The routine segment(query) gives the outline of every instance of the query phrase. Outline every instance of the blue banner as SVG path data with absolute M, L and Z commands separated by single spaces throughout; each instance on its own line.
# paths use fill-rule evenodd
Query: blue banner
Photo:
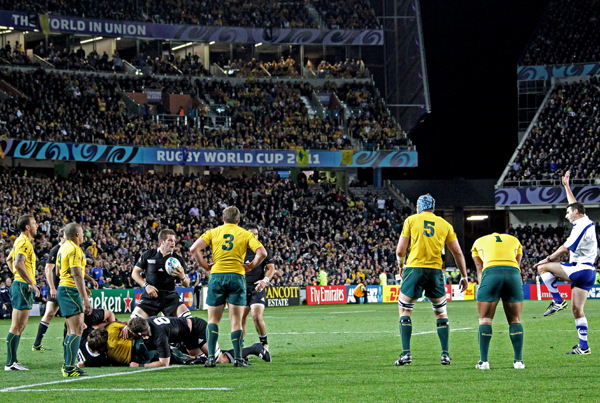
M 368 303 L 383 303 L 383 296 L 382 287 L 377 285 L 367 285 Z M 347 303 L 355 303 L 356 300 L 353 294 L 357 286 L 355 285 L 347 285 L 347 294 L 348 296 Z M 364 297 L 360 298 L 360 303 L 364 303 Z
M 591 288 L 588 294 L 588 298 L 593 299 L 600 299 L 600 285 L 596 285 Z
M 495 190 L 495 206 L 542 205 L 568 204 L 567 196 L 563 188 L 553 187 L 533 187 L 529 188 L 501 188 Z M 572 188 L 573 193 L 578 201 L 585 204 L 595 203 L 600 203 L 600 186 L 576 186 Z
M 561 78 L 599 75 L 600 71 L 600 64 L 596 63 L 592 63 L 584 64 L 579 64 L 552 65 L 546 66 L 522 66 L 517 68 L 517 77 L 518 81 L 535 80 L 550 80 L 552 77 Z
M 200 42 L 255 43 L 304 44 L 347 45 L 384 45 L 383 30 L 358 30 L 350 29 L 326 30 L 302 28 L 254 28 L 165 24 L 157 24 L 141 22 L 105 20 L 54 15 L 49 15 L 49 30 L 53 33 L 65 33 L 83 35 L 117 37 L 132 37 L 137 38 Z M 0 25 L 23 30 L 41 29 L 35 22 L 29 20 L 28 14 L 23 12 L 0 11 Z
M 349 152 L 300 150 L 296 151 L 242 150 L 192 150 L 95 145 L 87 144 L 49 143 L 11 139 L 9 140 L 0 140 L 0 147 L 6 156 L 31 159 L 119 163 L 218 166 L 310 167 L 347 167 L 351 168 L 362 167 L 418 167 L 418 155 L 416 151 L 351 151 L 352 160 L 343 156 Z M 307 163 L 298 163 L 299 157 Z

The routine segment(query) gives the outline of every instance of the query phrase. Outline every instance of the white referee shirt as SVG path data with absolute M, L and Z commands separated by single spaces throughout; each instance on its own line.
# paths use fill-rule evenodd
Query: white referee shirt
M 570 252 L 570 263 L 583 263 L 592 264 L 592 269 L 598 254 L 598 244 L 594 222 L 589 219 L 587 215 L 584 215 L 583 217 L 573 222 L 573 229 L 570 235 L 564 245 Z

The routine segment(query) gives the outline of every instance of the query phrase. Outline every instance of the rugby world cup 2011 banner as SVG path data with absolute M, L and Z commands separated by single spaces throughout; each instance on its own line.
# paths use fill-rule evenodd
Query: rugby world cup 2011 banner
M 593 299 L 600 299 L 600 285 L 596 285 L 591 288 L 588 294 L 588 298 Z
M 296 167 L 346 167 L 350 168 L 369 167 L 418 167 L 418 155 L 416 151 L 357 151 L 347 150 L 338 152 L 334 151 L 295 150 L 291 151 L 257 150 L 213 150 L 171 149 L 140 147 L 96 145 L 91 144 L 51 143 L 10 139 L 0 141 L 0 151 L 6 156 L 17 158 L 108 163 L 160 164 L 173 165 L 228 166 Z
M 193 288 L 182 288 L 176 287 L 176 291 L 180 297 L 180 301 L 186 305 L 190 311 L 196 309 L 195 305 L 194 292 Z M 132 290 L 136 292 L 134 295 L 135 305 L 138 304 L 145 289 L 139 289 Z
M 537 80 L 549 80 L 554 77 L 559 78 L 590 76 L 592 76 L 600 74 L 600 64 L 596 63 L 581 63 L 579 64 L 549 65 L 547 66 L 522 66 L 517 68 L 517 77 L 518 81 Z
M 200 42 L 255 43 L 349 45 L 361 45 L 366 46 L 383 45 L 384 41 L 383 30 L 370 30 L 348 29 L 326 30 L 302 28 L 255 28 L 187 25 L 173 24 L 159 24 L 131 21 L 118 21 L 54 15 L 44 15 L 30 14 L 22 12 L 0 11 L 0 25 L 23 30 L 29 30 L 40 29 L 44 34 L 61 33 L 83 35 L 153 39 Z
M 132 289 L 101 289 L 97 290 L 91 290 L 92 295 L 89 299 L 91 305 L 93 309 L 103 309 L 112 311 L 116 313 L 131 313 L 134 308 L 135 296 L 136 290 Z
M 563 299 L 571 299 L 572 294 L 572 290 L 570 284 L 558 284 L 557 287 L 560 294 Z M 542 284 L 540 285 L 541 295 L 541 300 L 549 300 L 553 299 L 551 294 L 547 289 L 546 285 Z M 533 284 L 529 285 L 529 291 L 530 299 L 535 300 L 537 299 L 537 285 Z
M 543 205 L 568 204 L 566 193 L 563 188 L 549 187 L 541 187 L 535 188 L 503 188 L 495 190 L 495 206 L 530 205 Z M 576 199 L 580 202 L 585 204 L 592 203 L 600 203 L 600 186 L 575 186 L 572 190 Z
M 328 286 L 307 286 L 307 304 L 310 305 L 339 304 L 346 304 L 347 300 L 347 286 L 343 285 L 332 285 Z
M 300 305 L 299 287 L 281 286 L 270 286 L 265 289 L 266 293 L 266 299 L 267 307 L 288 306 L 296 306 Z
M 382 286 L 374 285 L 366 285 L 367 293 L 368 303 L 379 303 L 383 302 Z M 354 291 L 357 286 L 355 285 L 347 285 L 347 303 L 355 303 L 356 299 L 354 296 Z

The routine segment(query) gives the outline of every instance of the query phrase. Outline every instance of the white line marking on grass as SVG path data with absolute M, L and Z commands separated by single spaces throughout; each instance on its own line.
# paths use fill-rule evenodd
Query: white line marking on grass
M 326 334 L 395 334 L 399 336 L 397 331 L 394 331 L 362 332 L 338 331 L 340 332 L 295 332 L 273 333 L 268 333 L 275 335 L 305 335 Z M 437 333 L 437 329 L 436 331 L 432 331 L 413 333 L 413 335 L 417 335 L 430 334 Z M 473 330 L 476 328 L 461 328 L 457 329 L 450 329 L 451 332 L 467 330 Z
M 57 381 L 48 382 L 36 384 L 24 385 L 0 389 L 0 393 L 11 392 L 22 389 L 28 389 L 39 386 L 67 383 L 108 377 L 113 377 L 123 375 L 127 375 L 136 374 L 144 372 L 163 370 L 171 368 L 178 368 L 182 366 L 175 365 L 175 366 L 153 368 L 143 369 L 135 371 L 123 372 L 108 374 L 69 379 Z
M 348 311 L 332 312 L 328 312 L 328 314 L 345 314 L 354 313 L 373 312 L 377 312 L 374 310 L 368 310 L 364 311 Z
M 437 329 L 436 331 L 430 331 L 413 333 L 412 336 L 417 335 L 432 334 L 437 333 Z M 476 328 L 461 328 L 457 329 L 450 329 L 451 332 L 467 330 L 473 330 Z
M 231 388 L 132 388 L 126 389 L 104 388 L 97 388 L 67 389 L 56 388 L 52 389 L 32 389 L 10 390 L 5 392 L 119 392 L 140 391 L 144 392 L 165 391 L 227 391 L 234 390 Z

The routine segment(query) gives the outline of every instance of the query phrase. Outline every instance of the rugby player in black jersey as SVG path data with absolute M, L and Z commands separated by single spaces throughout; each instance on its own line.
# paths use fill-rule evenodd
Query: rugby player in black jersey
M 126 329 L 130 338 L 138 337 L 143 339 L 148 350 L 156 350 L 160 360 L 145 364 L 134 362 L 129 363 L 131 367 L 158 367 L 169 366 L 171 362 L 171 344 L 177 344 L 180 350 L 185 351 L 193 358 L 202 354 L 208 354 L 208 347 L 205 340 L 206 334 L 207 322 L 200 318 L 151 317 L 146 319 L 137 317 L 130 319 Z M 256 355 L 266 361 L 267 351 L 260 343 L 256 343 L 250 347 L 243 348 L 242 357 L 244 358 L 251 354 Z M 233 363 L 233 350 L 221 352 L 217 343 L 215 358 L 217 363 Z
M 184 259 L 173 252 L 176 243 L 175 232 L 169 229 L 160 230 L 159 237 L 160 247 L 143 252 L 132 273 L 132 279 L 145 289 L 130 318 L 156 316 L 160 311 L 165 316 L 191 317 L 188 307 L 181 301 L 175 289 L 175 277 L 180 278 L 183 286 L 188 287 L 191 279 L 185 274 L 186 265 Z M 181 263 L 181 267 L 171 275 L 165 271 L 165 262 L 171 257 L 175 258 Z M 142 272 L 145 272 L 145 282 L 142 276 Z
M 266 293 L 265 289 L 268 285 L 270 280 L 273 276 L 275 271 L 273 254 L 266 246 L 267 256 L 260 264 L 250 271 L 246 273 L 246 284 L 247 296 L 246 309 L 242 318 L 242 325 L 245 336 L 246 332 L 246 324 L 249 312 L 251 312 L 255 327 L 261 343 L 268 351 L 267 330 L 263 317 L 266 304 Z M 245 263 L 249 263 L 253 261 L 255 253 L 248 247 L 245 258 Z M 259 241 L 258 231 L 257 227 L 248 229 Z M 271 362 L 270 353 L 269 358 L 267 362 Z

